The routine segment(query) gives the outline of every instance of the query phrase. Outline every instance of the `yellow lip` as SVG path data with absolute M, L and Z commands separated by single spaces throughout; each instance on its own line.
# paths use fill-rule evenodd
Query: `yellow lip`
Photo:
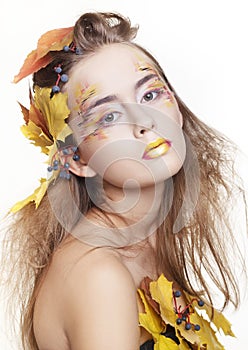
M 171 141 L 167 140 L 163 138 L 159 138 L 154 141 L 150 142 L 146 147 L 143 155 L 142 158 L 147 160 L 156 158 L 161 156 L 165 154 L 170 149 L 171 145 Z

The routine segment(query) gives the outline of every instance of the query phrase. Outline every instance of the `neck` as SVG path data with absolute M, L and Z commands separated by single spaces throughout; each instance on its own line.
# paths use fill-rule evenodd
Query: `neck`
M 104 199 L 100 203 L 96 203 L 97 207 L 89 211 L 80 221 L 73 231 L 72 234 L 89 245 L 98 246 L 124 247 L 132 245 L 142 241 L 146 241 L 157 229 L 164 219 L 160 214 L 160 209 L 164 193 L 164 183 L 157 184 L 153 186 L 141 188 L 133 187 L 118 188 L 108 183 L 104 183 Z

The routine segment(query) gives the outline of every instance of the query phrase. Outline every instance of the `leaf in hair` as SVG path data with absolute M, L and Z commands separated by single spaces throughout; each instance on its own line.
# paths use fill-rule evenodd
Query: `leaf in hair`
M 42 35 L 38 41 L 37 48 L 29 53 L 24 62 L 18 74 L 14 76 L 13 82 L 17 83 L 24 78 L 31 74 L 35 73 L 40 69 L 48 65 L 52 61 L 52 57 L 49 53 L 52 51 L 58 51 L 62 50 L 64 46 L 70 44 L 73 39 L 73 31 L 74 27 L 64 28 L 51 30 Z

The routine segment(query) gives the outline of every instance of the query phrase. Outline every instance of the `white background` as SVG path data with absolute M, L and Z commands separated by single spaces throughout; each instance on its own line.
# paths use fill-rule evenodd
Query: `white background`
M 210 125 L 220 130 L 235 141 L 246 155 L 248 150 L 247 126 L 248 64 L 247 40 L 248 28 L 246 1 L 212 0 L 175 0 L 139 1 L 129 0 L 125 1 L 97 0 L 93 1 L 66 0 L 55 1 L 47 0 L 34 1 L 28 0 L 17 1 L 11 0 L 2 0 L 0 12 L 1 38 L 0 87 L 1 109 L 1 121 L 0 136 L 1 150 L 0 215 L 1 219 L 14 203 L 32 193 L 38 185 L 38 179 L 46 174 L 45 159 L 38 150 L 29 144 L 18 130 L 23 123 L 17 100 L 28 106 L 28 78 L 16 85 L 11 84 L 13 77 L 18 71 L 27 54 L 36 47 L 36 43 L 40 35 L 49 29 L 71 26 L 83 12 L 92 10 L 109 11 L 116 11 L 130 18 L 133 24 L 140 24 L 137 41 L 154 54 L 161 64 L 168 78 L 180 96 L 193 112 Z M 227 316 L 233 324 L 233 329 L 237 336 L 237 340 L 225 339 L 226 349 L 246 349 L 245 343 L 247 338 L 247 309 L 248 303 L 246 299 L 238 312 L 226 311 Z M 12 349 L 4 325 L 4 315 L 0 312 L 0 349 L 7 350 Z M 247 161 L 243 162 L 246 170 Z

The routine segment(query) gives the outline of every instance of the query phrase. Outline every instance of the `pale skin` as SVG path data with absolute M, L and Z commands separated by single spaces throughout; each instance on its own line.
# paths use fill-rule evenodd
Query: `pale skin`
M 106 247 L 93 250 L 91 246 L 69 234 L 67 238 L 54 255 L 52 261 L 45 274 L 38 294 L 34 312 L 34 330 L 38 345 L 40 350 L 97 350 L 101 349 L 116 350 L 137 350 L 146 340 L 151 339 L 151 335 L 138 325 L 138 312 L 145 312 L 136 290 L 145 276 L 155 279 L 161 274 L 155 267 L 153 250 L 155 234 L 151 234 L 136 250 L 124 251 Z M 159 155 L 148 164 L 141 156 L 147 145 L 158 138 L 165 131 L 156 129 L 161 120 L 144 115 L 141 121 L 135 113 L 131 123 L 115 123 L 101 128 L 94 134 L 82 139 L 79 147 L 80 153 L 80 162 L 71 162 L 71 171 L 80 176 L 93 176 L 102 172 L 101 164 L 90 161 L 98 151 L 110 165 L 104 170 L 103 180 L 106 196 L 110 199 L 113 210 L 110 218 L 119 228 L 124 222 L 127 227 L 131 223 L 139 222 L 149 211 L 150 219 L 147 230 L 152 231 L 153 218 L 157 216 L 162 197 L 165 180 L 176 173 L 182 166 L 183 156 L 172 148 L 166 153 Z M 156 89 L 161 88 L 160 77 L 153 76 L 156 71 L 137 69 L 141 65 L 153 66 L 151 61 L 139 50 L 123 44 L 113 44 L 103 48 L 98 52 L 73 68 L 66 89 L 69 96 L 69 108 L 76 113 L 72 118 L 76 116 L 81 107 L 79 102 L 78 85 L 84 92 L 86 87 L 92 87 L 92 93 L 84 110 L 92 103 L 107 96 L 115 96 L 114 104 L 120 107 L 122 103 L 142 105 L 147 104 L 154 109 L 167 114 L 178 128 L 182 128 L 182 118 L 175 99 L 167 90 L 156 95 Z M 132 143 L 132 160 L 124 159 L 113 162 L 114 158 L 107 146 L 114 142 L 115 148 L 117 140 L 127 140 Z M 123 198 L 123 186 L 130 178 L 135 180 L 140 190 L 138 201 L 131 208 L 122 203 L 115 204 Z M 94 212 L 90 212 L 86 215 L 92 223 L 97 222 Z M 97 118 L 104 116 L 104 105 L 96 111 Z M 131 197 L 137 186 L 129 186 L 126 193 Z M 88 229 L 79 223 L 76 229 L 80 231 Z M 111 118 L 108 105 L 108 116 L 105 122 L 112 122 Z M 137 83 L 143 79 L 144 83 L 137 88 Z M 155 201 L 156 205 L 151 208 L 149 204 Z M 117 114 L 118 122 L 123 117 Z M 107 232 L 108 226 L 102 217 Z M 160 166 L 156 166 L 156 160 L 160 162 Z M 133 146 L 137 141 L 137 150 Z M 139 233 L 138 225 L 135 234 Z M 149 75 L 150 79 L 145 79 Z M 161 170 L 164 163 L 165 167 Z

